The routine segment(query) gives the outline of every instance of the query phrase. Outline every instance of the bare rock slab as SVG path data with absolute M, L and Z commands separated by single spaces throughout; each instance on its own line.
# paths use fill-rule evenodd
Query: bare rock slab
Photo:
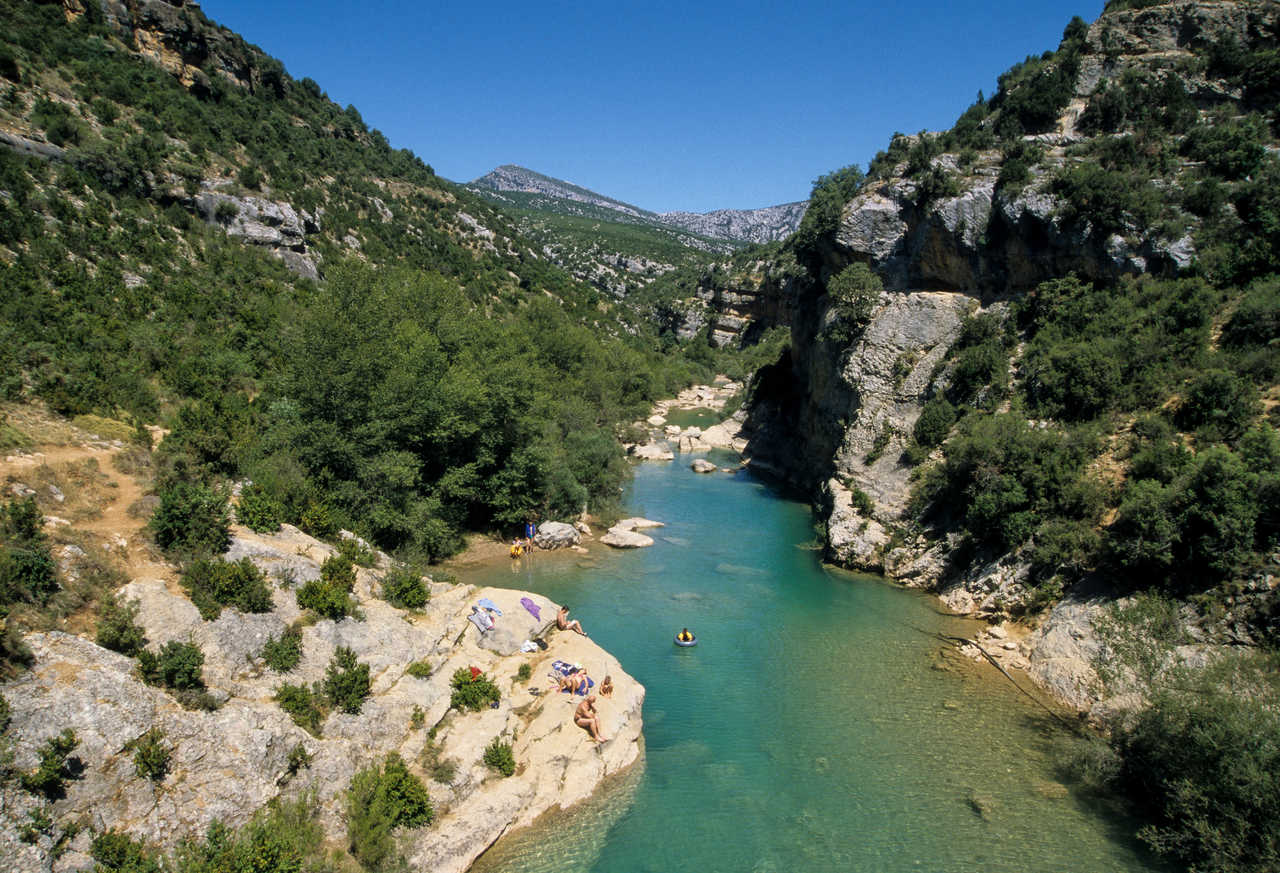
M 635 531 L 622 529 L 614 527 L 601 537 L 600 542 L 611 547 L 623 549 L 628 548 L 638 548 L 652 546 L 654 542 L 653 538 Z

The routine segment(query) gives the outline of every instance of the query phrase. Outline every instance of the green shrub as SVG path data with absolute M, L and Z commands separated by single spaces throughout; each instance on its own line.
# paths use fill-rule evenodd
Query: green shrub
M 68 727 L 59 735 L 48 739 L 38 750 L 39 764 L 34 771 L 22 774 L 19 780 L 22 787 L 28 791 L 41 794 L 51 799 L 56 799 L 65 795 L 65 780 L 77 778 L 79 769 L 77 760 L 68 758 L 79 743 L 74 731 Z
M 371 692 L 371 682 L 369 666 L 358 661 L 354 651 L 348 648 L 339 646 L 326 670 L 326 674 L 322 684 L 323 691 L 330 704 L 350 714 L 358 714 L 361 710 L 364 700 Z
M 1110 343 L 1103 345 L 1095 340 L 1076 343 L 1064 343 L 1048 347 L 1037 345 L 1027 356 L 1025 390 L 1036 411 L 1045 416 L 1070 421 L 1080 421 L 1094 418 L 1111 407 L 1121 393 L 1124 382 L 1120 353 Z
M 425 713 L 419 705 L 415 704 L 411 712 L 410 725 L 410 730 L 416 730 L 421 728 L 425 723 Z
M 886 421 L 882 426 L 875 439 L 871 447 L 863 459 L 864 465 L 870 465 L 882 457 L 890 442 L 894 433 L 893 427 Z
M 235 832 L 218 821 L 213 821 L 201 839 L 187 839 L 178 850 L 174 873 L 281 873 L 298 873 L 336 869 L 326 844 L 324 831 L 318 821 L 318 811 L 314 799 L 305 796 L 293 801 L 274 799 L 256 813 L 247 825 Z
M 333 510 L 327 503 L 317 502 L 311 502 L 303 513 L 298 524 L 303 531 L 319 539 L 327 539 L 335 536 L 338 530 L 338 525 L 334 518 Z
M 52 835 L 54 822 L 44 807 L 36 807 L 28 812 L 28 821 L 19 828 L 19 837 L 24 843 L 35 844 L 43 836 Z
M 1226 345 L 1239 348 L 1254 345 L 1271 345 L 1280 340 L 1280 280 L 1271 279 L 1258 282 L 1252 285 L 1222 330 L 1222 342 Z
M 341 552 L 327 557 L 321 567 L 321 578 L 325 583 L 349 593 L 353 590 L 356 580 L 356 574 L 355 567 L 351 559 Z
M 1099 533 L 1090 523 L 1072 519 L 1052 519 L 1039 526 L 1034 535 L 1034 547 L 1031 554 L 1032 574 L 1038 580 L 1045 580 L 1060 574 L 1071 580 L 1078 578 L 1095 565 L 1101 553 L 1102 539 Z
M 216 559 L 199 558 L 189 564 L 184 571 L 180 581 L 204 620 L 216 620 L 224 606 L 234 607 L 245 613 L 262 613 L 272 611 L 273 602 L 264 574 L 249 558 L 232 563 Z
M 236 508 L 236 514 L 238 521 L 256 532 L 263 533 L 272 533 L 278 530 L 284 518 L 284 507 L 261 486 L 256 484 L 243 489 Z
M 407 674 L 416 678 L 425 679 L 429 677 L 433 671 L 426 659 L 410 663 L 406 669 Z
M 520 681 L 526 681 L 530 679 L 532 675 L 532 666 L 527 662 L 520 665 L 517 671 L 516 678 Z
M 480 672 L 473 677 L 469 668 L 460 668 L 451 677 L 450 684 L 452 691 L 450 703 L 451 708 L 478 711 L 500 700 L 500 691 L 493 681 Z
M 883 289 L 882 281 L 865 263 L 856 262 L 847 266 L 829 280 L 827 287 L 827 292 L 839 317 L 854 325 L 863 325 L 868 321 Z
M 872 518 L 875 509 L 875 505 L 873 500 L 868 493 L 858 487 L 850 487 L 850 493 L 851 505 L 863 518 Z
M 173 690 L 203 689 L 202 668 L 204 661 L 203 653 L 195 643 L 171 641 L 163 645 L 158 654 L 144 649 L 137 654 L 140 675 L 147 684 L 164 686 Z
M 1240 121 L 1223 122 L 1197 125 L 1190 130 L 1181 147 L 1182 153 L 1195 160 L 1203 162 L 1211 173 L 1229 180 L 1238 180 L 1249 176 L 1259 168 L 1266 154 L 1265 145 L 1269 137 L 1265 122 L 1254 116 Z
M 59 588 L 55 572 L 55 564 L 43 531 L 43 518 L 32 496 L 22 499 L 9 501 L 0 515 L 0 614 L 10 604 L 22 602 L 44 605 Z
M 302 636 L 301 629 L 295 625 L 289 625 L 278 638 L 272 636 L 264 645 L 258 656 L 264 659 L 270 669 L 277 673 L 288 673 L 295 669 L 300 662 L 302 654 Z
M 309 769 L 313 760 L 313 756 L 307 750 L 302 743 L 297 743 L 291 750 L 287 762 L 287 771 L 290 776 L 295 775 L 302 769 Z
M 141 844 L 124 833 L 113 830 L 108 830 L 97 835 L 91 843 L 90 854 L 95 863 L 94 873 L 162 873 L 162 869 L 158 860 Z
M 1275 665 L 1269 665 L 1270 687 L 1259 688 L 1256 681 L 1246 686 L 1211 675 L 1199 681 L 1180 683 L 1155 694 L 1149 707 L 1131 721 L 1117 725 L 1113 741 L 1123 761 L 1117 781 L 1150 821 L 1138 835 L 1160 855 L 1191 869 L 1246 873 L 1275 869 L 1280 859 L 1280 719 L 1276 719 Z
M 206 486 L 179 481 L 160 492 L 160 502 L 151 519 L 149 524 L 158 545 L 163 549 L 219 554 L 225 551 L 231 542 L 226 498 Z
M 821 268 L 821 247 L 826 239 L 833 234 L 838 224 L 845 205 L 857 192 L 863 183 L 864 175 L 859 167 L 852 165 L 822 176 L 815 180 L 805 214 L 793 238 L 797 261 L 816 277 Z
M 315 736 L 319 736 L 321 727 L 327 713 L 323 703 L 323 698 L 311 688 L 303 684 L 296 685 L 285 683 L 275 690 L 274 699 L 296 724 Z
M 498 771 L 505 777 L 513 775 L 515 771 L 515 763 L 511 744 L 502 742 L 496 737 L 485 749 L 483 755 L 483 762 L 491 768 Z
M 1135 177 L 1125 171 L 1105 169 L 1092 163 L 1084 163 L 1065 169 L 1054 180 L 1050 190 L 1064 202 L 1067 217 L 1076 221 L 1088 221 L 1101 236 L 1124 232 L 1130 225 L 1143 229 L 1153 224 L 1158 212 L 1159 196 L 1148 180 Z
M 395 568 L 388 572 L 382 582 L 382 598 L 392 605 L 400 608 L 417 609 L 425 606 L 429 599 L 429 593 L 421 575 L 404 568 Z
M 924 406 L 913 427 L 912 434 L 917 444 L 927 449 L 942 444 L 956 420 L 956 410 L 944 396 L 939 395 L 930 399 Z
M 135 622 L 140 606 L 138 601 L 125 602 L 113 595 L 104 601 L 96 632 L 96 642 L 101 646 L 131 657 L 135 656 L 146 647 L 147 641 L 143 629 Z
M 376 871 L 392 869 L 397 863 L 393 833 L 396 828 L 415 828 L 430 824 L 435 816 L 427 792 L 420 779 L 409 772 L 400 756 L 390 752 L 381 767 L 377 766 L 358 772 L 353 778 L 347 794 L 347 822 L 351 853 L 366 869 Z
M 374 566 L 376 562 L 376 557 L 371 549 L 353 537 L 340 537 L 337 541 L 335 546 L 338 554 L 354 565 L 368 568 Z
M 310 580 L 297 590 L 296 597 L 299 608 L 312 610 L 320 616 L 337 621 L 353 612 L 354 603 L 350 595 L 341 589 L 327 584 L 320 580 Z
M 297 592 L 296 597 L 299 607 L 312 610 L 323 617 L 338 620 L 353 613 L 356 605 L 350 595 L 356 580 L 356 573 L 353 565 L 349 559 L 339 554 L 329 556 L 321 566 L 321 579 L 308 581 Z
M 1188 386 L 1186 398 L 1175 414 L 1175 422 L 1185 430 L 1196 430 L 1209 440 L 1234 440 L 1242 434 L 1260 410 L 1256 388 L 1248 381 L 1240 378 L 1231 372 L 1219 369 L 1211 369 L 1201 374 Z
M 172 750 L 164 741 L 165 734 L 162 730 L 153 727 L 125 747 L 133 749 L 135 768 L 138 776 L 156 782 L 162 782 L 170 770 Z

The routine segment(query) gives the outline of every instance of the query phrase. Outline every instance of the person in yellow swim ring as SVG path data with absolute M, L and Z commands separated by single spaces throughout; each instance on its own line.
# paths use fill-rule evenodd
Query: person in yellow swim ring
M 685 627 L 677 636 L 678 639 L 683 642 L 689 642 L 694 639 L 694 635 Z

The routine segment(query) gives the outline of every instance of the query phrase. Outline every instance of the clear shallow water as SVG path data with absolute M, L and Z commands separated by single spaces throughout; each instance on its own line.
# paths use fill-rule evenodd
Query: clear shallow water
M 694 427 L 706 428 L 714 425 L 725 419 L 721 413 L 713 409 L 700 407 L 685 409 L 673 409 L 666 414 L 667 424 L 676 425 L 683 428 Z
M 1150 861 L 1128 839 L 1129 823 L 1110 823 L 1057 784 L 1052 761 L 1060 736 L 1037 709 L 1004 682 L 942 653 L 931 631 L 962 631 L 970 625 L 939 613 L 934 598 L 900 590 L 871 578 L 824 569 L 807 543 L 814 537 L 808 507 L 782 499 L 747 473 L 697 475 L 678 463 L 637 467 L 628 510 L 665 523 L 652 548 L 581 560 L 537 559 L 465 579 L 536 590 L 571 606 L 590 634 L 645 685 L 646 762 L 587 804 L 513 837 L 483 856 L 474 869 L 488 873 L 695 871 L 710 873 L 746 871 L 1016 873 L 1149 870 Z M 671 636 L 686 624 L 700 636 L 696 649 L 677 649 Z

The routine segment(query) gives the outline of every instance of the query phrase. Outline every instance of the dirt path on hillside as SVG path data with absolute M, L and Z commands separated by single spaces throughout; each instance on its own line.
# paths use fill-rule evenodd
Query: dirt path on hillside
M 61 519 L 64 511 L 83 516 L 69 521 L 69 529 L 89 534 L 96 544 L 112 555 L 131 579 L 142 577 L 163 579 L 171 585 L 176 585 L 175 569 L 157 554 L 145 530 L 146 518 L 132 516 L 128 510 L 145 497 L 148 486 L 133 476 L 121 472 L 115 462 L 122 449 L 99 441 L 68 445 L 43 445 L 31 451 L 9 455 L 0 460 L 0 480 L 5 483 L 6 496 L 12 495 L 15 483 L 37 490 L 37 499 L 47 518 Z M 84 476 L 87 460 L 97 463 L 91 506 L 77 505 L 69 498 L 64 504 L 51 502 L 37 482 L 63 482 L 75 475 Z M 64 526 L 60 521 L 46 522 L 51 531 Z

